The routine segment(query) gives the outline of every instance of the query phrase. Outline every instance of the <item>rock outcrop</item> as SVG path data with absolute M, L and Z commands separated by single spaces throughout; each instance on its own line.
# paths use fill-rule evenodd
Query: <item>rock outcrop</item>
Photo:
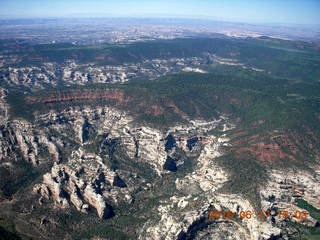
M 214 160 L 223 154 L 222 150 L 223 146 L 228 146 L 229 139 L 223 130 L 228 131 L 224 126 L 220 136 L 216 136 L 205 134 L 214 128 L 220 127 L 221 122 L 217 121 L 209 123 L 196 121 L 192 123 L 195 129 L 182 127 L 177 128 L 185 134 L 189 131 L 196 131 L 198 134 L 190 138 L 190 135 L 175 137 L 177 146 L 181 146 L 191 156 L 200 149 L 200 154 L 197 155 L 196 170 L 182 178 L 177 178 L 175 182 L 177 194 L 165 201 L 154 211 L 157 213 L 154 220 L 151 220 L 146 223 L 140 233 L 140 239 L 186 239 L 197 236 L 201 239 L 201 236 L 211 239 L 219 238 L 224 239 L 229 236 L 236 239 L 268 239 L 281 236 L 281 229 L 273 226 L 271 222 L 262 222 L 257 218 L 245 219 L 240 222 L 235 219 L 218 219 L 215 221 L 208 220 L 208 215 L 209 209 L 213 208 L 219 210 L 228 209 L 237 215 L 242 211 L 247 211 L 256 212 L 249 201 L 237 195 L 229 194 L 222 194 L 217 192 L 228 180 L 230 176 Z M 189 142 L 192 138 L 192 144 Z
M 319 184 L 320 176 L 320 169 L 316 168 L 313 175 L 309 172 L 301 170 L 297 172 L 293 170 L 287 171 L 273 170 L 270 175 L 270 179 L 267 185 L 263 187 L 260 192 L 261 198 L 262 199 L 261 204 L 264 210 L 268 210 L 277 209 L 274 218 L 276 222 L 286 221 L 287 220 L 280 211 L 286 211 L 288 215 L 287 218 L 294 222 L 298 222 L 305 225 L 313 227 L 317 225 L 317 220 L 311 217 L 309 213 L 308 213 L 306 218 L 297 218 L 296 213 L 297 212 L 307 211 L 297 206 L 297 200 L 301 198 L 319 210 L 320 208 L 320 188 Z
M 182 125 L 173 126 L 165 131 L 136 123 L 133 118 L 125 112 L 106 107 L 72 107 L 61 112 L 51 111 L 46 114 L 36 115 L 34 123 L 18 119 L 0 127 L 0 133 L 3 139 L 0 143 L 0 158 L 3 163 L 19 157 L 30 162 L 36 167 L 49 162 L 53 165 L 50 171 L 44 174 L 42 182 L 34 186 L 34 193 L 40 195 L 39 204 L 48 204 L 52 201 L 54 207 L 63 211 L 69 207 L 84 213 L 94 210 L 100 218 L 110 218 L 114 216 L 114 208 L 121 204 L 131 205 L 135 200 L 135 192 L 140 191 L 148 191 L 154 183 L 142 177 L 144 170 L 141 166 L 154 174 L 151 179 L 160 179 L 167 174 L 180 174 L 172 182 L 176 190 L 174 194 L 163 200 L 153 209 L 154 217 L 143 225 L 140 231 L 140 239 L 183 239 L 194 235 L 215 237 L 231 235 L 236 232 L 239 239 L 268 239 L 282 235 L 280 227 L 283 220 L 276 216 L 263 222 L 256 218 L 240 221 L 229 219 L 220 219 L 213 222 L 208 220 L 208 210 L 213 209 L 229 209 L 236 213 L 243 211 L 255 211 L 250 202 L 242 196 L 218 192 L 230 178 L 230 174 L 216 162 L 216 158 L 224 154 L 224 148 L 230 146 L 228 133 L 234 126 L 224 117 L 213 121 L 191 120 Z M 319 180 L 318 171 L 313 176 L 306 172 L 301 172 L 301 179 L 293 172 L 286 173 L 274 171 L 267 186 L 261 192 L 263 210 L 273 209 L 276 202 L 278 209 L 299 210 L 293 199 L 301 198 L 318 208 L 319 190 L 317 184 Z M 183 174 L 178 171 L 184 166 L 186 159 L 194 159 L 193 168 Z M 316 220 L 310 217 L 301 223 L 311 226 L 316 224 Z

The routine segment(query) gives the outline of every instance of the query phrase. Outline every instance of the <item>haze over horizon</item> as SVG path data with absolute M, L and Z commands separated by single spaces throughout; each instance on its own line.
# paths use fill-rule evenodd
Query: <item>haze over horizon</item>
M 45 0 L 1 0 L 0 19 L 37 18 L 83 18 L 106 17 L 136 17 L 140 18 L 149 17 L 161 18 L 165 17 L 176 18 L 197 18 L 213 20 L 254 23 L 270 23 L 320 25 L 320 1 L 314 0 L 285 0 L 281 1 L 273 0 L 253 0 L 249 1 L 237 0 L 224 1 L 194 0 L 181 1 L 177 0 L 150 1 L 142 0 L 131 1 L 127 0 L 111 1 L 94 0 L 90 1 L 86 0 L 70 0 L 66 1 L 60 0 L 53 1 Z

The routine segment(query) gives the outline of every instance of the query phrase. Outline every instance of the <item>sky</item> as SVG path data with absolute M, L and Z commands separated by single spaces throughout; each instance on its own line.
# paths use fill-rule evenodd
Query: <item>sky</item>
M 163 0 L 159 1 L 149 0 L 118 0 L 114 1 L 104 0 L 0 0 L 0 18 L 57 18 L 106 17 L 149 17 L 196 18 L 238 22 L 255 23 L 273 23 L 296 24 L 307 24 L 320 25 L 320 0 L 218 0 Z

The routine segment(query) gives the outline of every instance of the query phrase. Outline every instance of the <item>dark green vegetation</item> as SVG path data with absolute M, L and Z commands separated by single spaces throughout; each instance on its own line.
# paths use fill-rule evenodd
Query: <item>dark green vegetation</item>
M 301 224 L 290 222 L 288 222 L 287 225 L 291 233 L 288 235 L 290 235 L 290 239 L 295 240 L 318 240 L 320 237 L 320 229 L 319 227 L 315 228 L 305 226 Z
M 34 109 L 34 107 L 27 104 L 22 104 L 23 101 L 24 103 L 24 95 L 22 92 L 14 91 L 10 91 L 7 97 L 8 102 L 10 102 L 11 108 L 11 112 L 12 116 L 16 117 L 20 117 L 24 118 L 28 120 L 33 120 L 34 118 L 32 113 Z
M 266 172 L 267 168 L 262 164 L 255 160 L 253 156 L 238 156 L 238 157 L 234 154 L 228 154 L 218 159 L 220 165 L 230 171 L 231 171 L 233 177 L 228 181 L 222 190 L 231 193 L 241 194 L 247 198 L 253 204 L 256 209 L 261 209 L 260 196 L 258 190 L 267 179 L 268 177 Z
M 216 117 L 221 113 L 225 114 L 233 118 L 241 117 L 241 125 L 249 129 L 252 123 L 259 120 L 265 120 L 262 130 L 270 130 L 295 127 L 304 124 L 310 125 L 315 128 L 319 128 L 318 121 L 318 115 L 320 107 L 320 88 L 318 83 L 292 82 L 286 79 L 274 77 L 267 74 L 233 68 L 227 70 L 217 69 L 215 73 L 203 74 L 191 73 L 166 76 L 153 81 L 147 80 L 137 80 L 121 85 L 96 85 L 92 84 L 85 87 L 68 87 L 61 91 L 67 94 L 73 94 L 73 90 L 90 90 L 99 92 L 105 89 L 115 88 L 124 92 L 126 96 L 131 98 L 125 104 L 117 105 L 117 100 L 109 103 L 125 109 L 138 116 L 140 120 L 158 125 L 169 126 L 176 122 L 183 121 L 184 115 L 191 118 L 200 117 L 208 119 Z M 12 114 L 28 118 L 32 110 L 47 110 L 49 105 L 39 104 L 28 104 L 21 94 L 10 94 L 8 99 L 12 107 Z M 164 109 L 163 114 L 155 116 L 147 111 L 151 104 Z M 60 89 L 55 89 L 32 94 L 40 99 L 51 94 L 55 94 Z M 59 104 L 59 102 L 49 106 L 53 108 L 67 106 L 85 104 L 81 102 L 70 102 Z M 99 104 L 99 100 L 95 100 L 93 104 Z
M 0 228 L 0 235 L 1 235 L 0 239 L 5 240 L 20 240 L 21 238 L 17 235 L 8 231 L 1 227 Z
M 0 180 L 1 178 L 0 187 L 0 199 L 3 198 L 10 198 L 14 194 L 21 188 L 28 186 L 31 182 L 39 176 L 39 172 L 35 169 L 34 169 L 30 163 L 23 161 L 18 161 L 13 164 L 15 169 L 14 173 L 10 172 L 8 169 L 3 166 L 0 167 Z
M 320 210 L 316 208 L 311 205 L 306 201 L 302 199 L 297 199 L 297 206 L 301 208 L 306 209 L 308 211 L 309 211 L 310 216 L 314 218 L 320 222 Z
M 16 230 L 15 227 L 14 223 L 9 220 L 10 221 L 3 219 L 0 215 L 0 240 L 36 240 L 35 238 L 31 238 L 23 235 Z
M 63 44 L 48 44 L 22 47 L 21 45 L 17 45 L 15 49 L 10 50 L 7 54 L 17 54 L 21 56 L 21 61 L 16 64 L 21 65 L 32 65 L 44 63 L 44 61 L 55 62 L 62 64 L 67 60 L 75 60 L 80 63 L 95 63 L 99 65 L 114 64 L 119 65 L 130 62 L 141 62 L 142 60 L 159 58 L 161 59 L 189 57 L 203 56 L 204 53 L 210 53 L 223 57 L 236 59 L 250 66 L 263 69 L 275 75 L 292 79 L 307 80 L 318 81 L 320 74 L 320 59 L 319 46 L 309 43 L 288 41 L 263 37 L 256 39 L 252 38 L 242 39 L 237 39 L 224 37 L 210 39 L 210 38 L 161 40 L 146 42 L 142 42 L 126 45 L 112 45 L 108 44 L 97 46 L 80 46 L 67 43 Z

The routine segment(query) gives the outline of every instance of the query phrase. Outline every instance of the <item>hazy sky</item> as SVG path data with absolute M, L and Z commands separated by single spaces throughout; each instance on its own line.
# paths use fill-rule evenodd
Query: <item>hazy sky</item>
M 148 0 L 118 0 L 114 1 L 104 0 L 0 0 L 0 18 L 24 18 L 81 17 L 175 17 L 208 18 L 216 20 L 238 21 L 256 23 L 286 23 L 315 24 L 320 25 L 320 0 L 218 0 L 164 0 L 158 1 Z

